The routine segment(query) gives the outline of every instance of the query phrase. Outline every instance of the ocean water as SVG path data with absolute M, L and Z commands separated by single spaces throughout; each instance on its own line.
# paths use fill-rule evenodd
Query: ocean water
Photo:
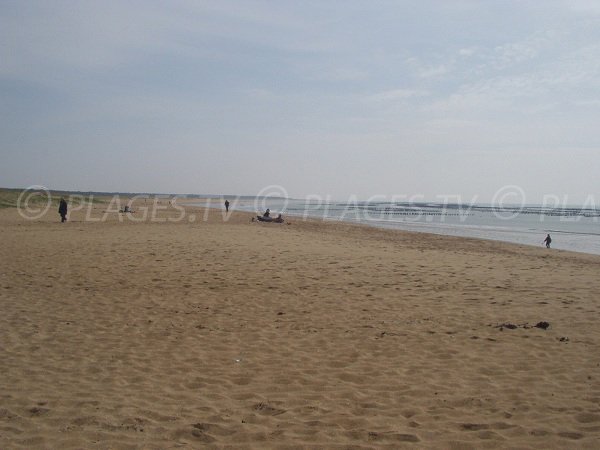
M 253 200 L 230 200 L 232 208 L 260 213 L 269 207 L 273 216 L 281 213 L 286 217 L 292 216 L 298 218 L 307 217 L 325 220 L 339 220 L 386 228 L 502 241 L 535 246 L 543 246 L 543 241 L 548 232 L 552 238 L 552 248 L 595 254 L 600 254 L 600 210 L 585 208 L 545 208 L 533 205 L 524 207 L 512 206 L 499 208 L 488 205 L 476 205 L 386 202 L 325 202 L 270 198 L 258 198 Z

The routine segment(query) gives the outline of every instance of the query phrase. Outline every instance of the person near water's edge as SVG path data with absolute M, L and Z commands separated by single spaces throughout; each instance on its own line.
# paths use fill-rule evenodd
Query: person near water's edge
M 60 200 L 59 207 L 58 211 L 61 217 L 61 223 L 64 223 L 67 219 L 68 206 L 66 201 L 62 197 Z
M 230 203 L 229 202 L 228 200 L 225 200 L 224 204 L 226 209 L 226 212 L 228 212 Z
M 551 245 L 552 240 L 549 234 L 547 234 L 547 235 L 543 242 L 546 246 L 546 248 L 550 248 L 550 243 Z

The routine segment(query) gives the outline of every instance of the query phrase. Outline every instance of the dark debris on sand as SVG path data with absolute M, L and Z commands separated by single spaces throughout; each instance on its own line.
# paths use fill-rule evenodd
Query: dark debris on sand
M 527 323 L 521 324 L 514 324 L 508 322 L 493 326 L 501 331 L 502 331 L 506 328 L 511 330 L 519 328 L 527 329 L 534 328 L 539 328 L 545 330 L 550 327 L 550 323 L 545 321 L 541 321 L 532 326 Z

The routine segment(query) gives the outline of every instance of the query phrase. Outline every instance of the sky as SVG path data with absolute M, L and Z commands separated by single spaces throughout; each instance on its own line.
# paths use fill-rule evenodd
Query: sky
M 426 1 L 251 1 L 73 1 L 0 0 L 0 187 L 40 185 L 64 190 L 256 195 L 273 184 L 292 197 L 319 196 L 342 200 L 350 198 L 420 196 L 426 199 L 453 196 L 462 201 L 489 201 L 509 186 L 517 186 L 531 204 L 555 195 L 573 204 L 600 200 L 600 1 Z

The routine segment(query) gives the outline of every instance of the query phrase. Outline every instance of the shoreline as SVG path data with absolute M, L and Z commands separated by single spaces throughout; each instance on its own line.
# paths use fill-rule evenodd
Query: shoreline
M 286 216 L 305 219 L 306 217 L 324 222 L 338 222 L 363 224 L 375 228 L 391 229 L 406 232 L 411 232 L 478 239 L 538 247 L 538 242 L 527 241 L 527 236 L 536 236 L 549 233 L 567 237 L 563 240 L 554 240 L 552 250 L 568 251 L 587 254 L 600 255 L 600 242 L 589 241 L 585 243 L 582 239 L 589 239 L 600 234 L 592 232 L 572 231 L 562 229 L 544 228 L 534 231 L 533 229 L 527 230 L 519 227 L 505 228 L 499 226 L 456 224 L 451 222 L 392 221 L 377 219 L 338 217 L 332 216 L 327 218 L 326 212 L 314 214 L 287 212 Z M 173 199 L 177 199 L 177 205 L 184 208 L 189 206 L 218 210 L 222 209 L 221 201 L 224 197 L 247 201 L 249 197 L 231 196 L 218 197 L 210 196 L 200 196 L 196 198 L 166 194 L 153 197 L 145 197 L 153 194 L 135 194 L 121 195 L 110 193 L 102 193 L 94 192 L 92 201 L 112 205 L 116 197 L 122 203 L 134 198 L 138 204 L 150 200 L 148 205 L 161 208 L 165 204 L 169 204 Z M 0 188 L 0 196 L 4 195 L 6 204 L 14 204 L 16 200 L 17 189 Z M 57 194 L 73 194 L 76 201 L 86 198 L 87 192 L 51 191 L 54 197 L 53 202 L 57 201 Z M 248 208 L 236 211 L 252 213 Z M 551 227 L 557 224 L 547 223 Z
M 519 242 L 497 238 L 450 234 L 432 231 L 429 229 L 420 230 L 401 228 L 398 223 L 382 221 L 375 223 L 371 223 L 362 219 L 351 219 L 332 217 L 316 216 L 290 213 L 286 213 L 285 218 L 290 220 L 313 221 L 322 223 L 345 224 L 364 226 L 371 228 L 389 230 L 401 233 L 420 234 L 461 239 L 474 239 L 480 241 L 485 241 L 496 242 L 519 246 L 524 246 L 530 248 L 539 248 L 542 246 L 534 244 Z M 553 247 L 549 249 L 543 248 L 542 251 L 564 252 L 585 255 L 591 255 L 600 257 L 600 253 L 574 250 Z M 204 206 L 194 201 L 190 201 L 188 206 L 200 208 L 207 208 L 213 210 L 223 210 L 222 205 Z M 548 230 L 550 233 L 589 236 L 600 236 L 600 234 L 571 232 L 567 232 L 559 230 Z M 233 210 L 240 213 L 248 213 L 250 217 L 254 217 L 260 213 L 255 213 L 245 210 Z M 418 222 L 413 225 L 423 225 Z

